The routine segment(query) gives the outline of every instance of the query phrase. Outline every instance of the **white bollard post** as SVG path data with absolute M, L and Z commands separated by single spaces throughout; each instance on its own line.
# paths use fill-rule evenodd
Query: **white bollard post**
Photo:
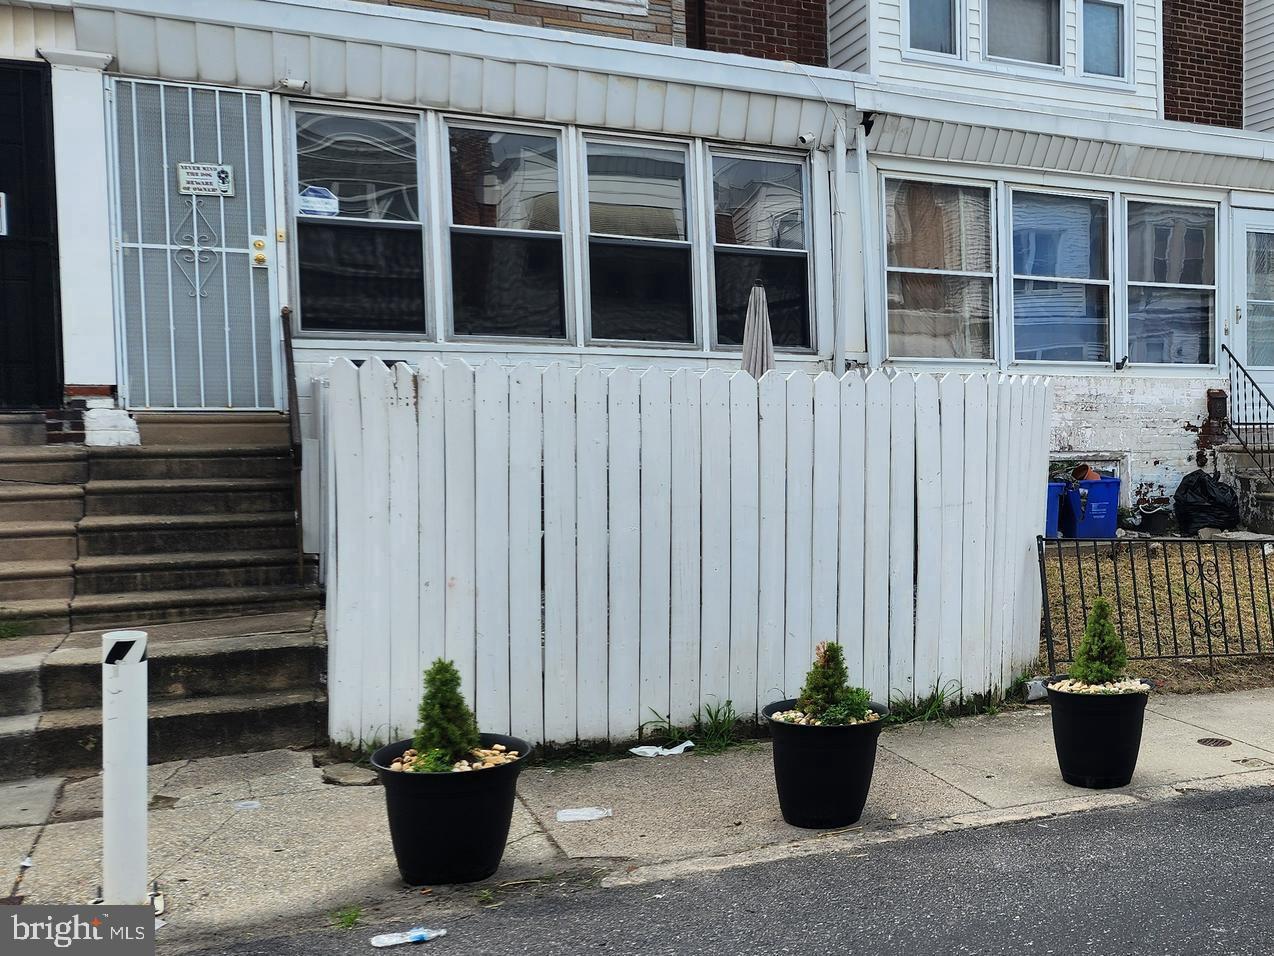
M 107 904 L 142 905 L 148 904 L 147 860 L 148 748 L 147 706 L 148 696 L 147 633 L 143 631 L 114 631 L 103 634 L 102 686 L 103 690 L 102 736 L 103 786 L 103 902 Z

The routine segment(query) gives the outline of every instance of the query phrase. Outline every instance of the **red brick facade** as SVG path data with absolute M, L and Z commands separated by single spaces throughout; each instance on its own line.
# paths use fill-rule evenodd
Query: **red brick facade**
M 1164 111 L 1166 119 L 1233 127 L 1243 126 L 1243 56 L 1244 0 L 1163 0 Z
M 805 64 L 823 66 L 827 65 L 827 0 L 685 0 L 688 44 L 717 52 L 741 54 L 775 60 L 789 60 Z

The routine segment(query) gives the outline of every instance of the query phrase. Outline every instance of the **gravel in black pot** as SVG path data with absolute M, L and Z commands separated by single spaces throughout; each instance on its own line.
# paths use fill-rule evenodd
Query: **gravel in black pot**
M 370 759 L 384 787 L 391 838 L 400 875 L 409 886 L 475 882 L 495 873 L 504 852 L 513 812 L 517 780 L 530 749 L 526 741 L 507 736 L 482 733 L 479 746 L 492 749 L 497 744 L 520 755 L 517 759 L 499 766 L 460 772 L 408 772 L 392 770 L 393 762 L 412 746 L 412 740 L 403 740 L 377 750 Z
M 790 699 L 770 704 L 764 710 L 773 740 L 774 773 L 782 816 L 790 825 L 810 829 L 827 829 L 852 825 L 861 818 L 872 780 L 878 739 L 884 720 L 849 725 L 815 726 L 789 723 L 772 719 L 774 714 L 794 710 L 798 700 Z M 870 708 L 882 718 L 888 714 L 887 708 L 872 701 Z

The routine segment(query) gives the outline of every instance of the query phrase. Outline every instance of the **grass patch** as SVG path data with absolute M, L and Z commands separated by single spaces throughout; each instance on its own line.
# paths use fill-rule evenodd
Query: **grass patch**
M 0 640 L 16 638 L 26 636 L 29 631 L 29 625 L 24 622 L 8 620 L 0 620 Z
M 941 686 L 935 686 L 931 692 L 914 700 L 899 697 L 890 702 L 890 715 L 884 719 L 886 724 L 895 725 L 917 722 L 932 722 L 947 723 L 954 718 L 999 714 L 1007 705 L 1024 701 L 1027 676 L 1023 675 L 1015 679 L 1006 693 L 995 691 L 964 695 L 957 681 L 952 680 Z
M 353 928 L 358 925 L 362 917 L 362 908 L 356 905 L 352 905 L 340 909 L 331 914 L 332 924 L 339 928 L 348 930 Z
M 652 710 L 654 718 L 641 725 L 641 734 L 643 741 L 671 747 L 688 739 L 694 741 L 696 753 L 717 754 L 748 738 L 748 722 L 736 712 L 731 699 L 713 704 L 705 704 L 696 715 L 692 724 L 684 727 L 672 722 L 669 715 L 661 715 Z

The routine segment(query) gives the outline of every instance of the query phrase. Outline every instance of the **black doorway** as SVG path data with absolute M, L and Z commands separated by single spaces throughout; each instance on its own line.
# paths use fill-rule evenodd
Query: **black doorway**
M 4 203 L 0 218 L 0 408 L 47 408 L 61 405 L 60 342 L 58 315 L 58 271 L 52 139 L 50 71 L 47 64 L 0 61 L 0 202 Z

